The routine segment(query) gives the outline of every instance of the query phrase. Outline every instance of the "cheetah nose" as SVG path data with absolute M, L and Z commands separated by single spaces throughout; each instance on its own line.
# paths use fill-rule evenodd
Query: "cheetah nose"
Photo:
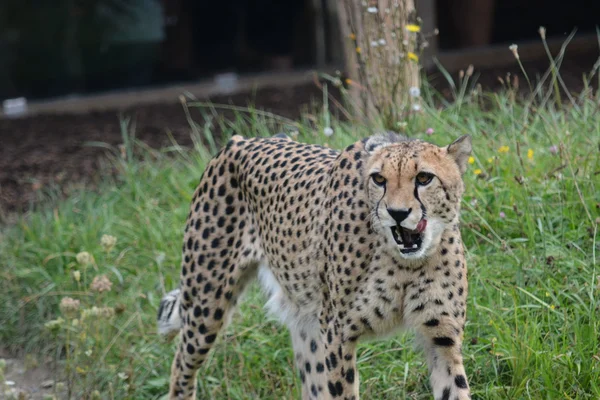
M 402 221 L 404 221 L 410 214 L 412 210 L 412 208 L 406 209 L 407 208 L 397 209 L 392 209 L 388 208 L 387 210 L 391 217 L 396 221 L 397 225 L 400 225 Z

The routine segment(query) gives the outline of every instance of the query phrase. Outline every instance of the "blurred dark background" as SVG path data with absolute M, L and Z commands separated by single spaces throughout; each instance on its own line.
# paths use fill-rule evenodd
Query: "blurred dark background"
M 343 62 L 335 16 L 323 16 L 332 9 L 333 0 L 251 0 L 209 1 L 191 0 L 0 0 L 0 100 L 21 96 L 36 99 L 144 86 L 151 86 L 201 80 L 222 72 L 244 73 L 287 70 Z M 538 38 L 538 28 L 542 25 L 555 35 L 567 34 L 576 29 L 581 33 L 594 33 L 600 12 L 600 0 L 579 0 L 567 2 L 556 0 L 428 0 L 429 5 L 436 9 L 432 25 L 440 29 L 436 51 L 448 51 Z M 318 36 L 321 29 L 328 44 L 322 46 L 323 36 Z
M 0 4 L 0 98 L 24 96 L 31 98 L 53 97 L 75 92 L 94 92 L 114 89 L 193 80 L 227 71 L 248 72 L 264 70 L 285 70 L 293 67 L 311 64 L 312 27 L 305 1 L 297 0 L 242 0 L 216 1 L 176 0 L 3 0 Z

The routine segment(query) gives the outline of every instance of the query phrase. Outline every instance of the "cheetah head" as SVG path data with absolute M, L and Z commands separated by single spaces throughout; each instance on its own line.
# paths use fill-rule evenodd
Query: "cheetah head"
M 418 140 L 410 140 L 391 133 L 370 137 L 365 143 L 365 149 L 369 155 L 366 165 L 364 178 L 374 229 L 384 235 L 389 246 L 396 248 L 403 258 L 413 260 L 425 258 L 435 250 L 445 229 L 458 220 L 461 199 L 464 189 L 462 176 L 466 169 L 471 150 L 471 140 L 469 135 L 463 136 L 447 146 L 441 147 Z

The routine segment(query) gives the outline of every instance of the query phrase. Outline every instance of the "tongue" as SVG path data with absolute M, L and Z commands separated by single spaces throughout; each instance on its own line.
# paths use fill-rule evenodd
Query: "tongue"
M 421 233 L 426 229 L 427 225 L 427 220 L 425 219 L 421 219 L 423 220 L 420 220 L 416 228 L 416 231 L 420 233 Z

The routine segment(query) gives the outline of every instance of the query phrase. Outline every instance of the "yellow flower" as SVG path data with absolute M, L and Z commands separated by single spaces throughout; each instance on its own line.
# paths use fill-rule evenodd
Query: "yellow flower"
M 419 61 L 419 57 L 414 53 L 412 52 L 408 52 L 407 54 L 408 58 L 417 62 Z
M 346 84 L 348 85 L 352 85 L 353 83 L 354 82 L 350 79 L 348 77 L 345 81 Z
M 474 157 L 470 156 L 472 157 L 469 157 L 468 162 L 470 164 L 474 164 L 475 160 Z
M 533 160 L 534 155 L 534 151 L 532 149 L 528 149 L 527 156 L 529 160 Z
M 358 54 L 360 54 L 362 51 L 361 47 L 356 47 L 356 49 L 355 49 Z
M 499 146 L 498 152 L 501 153 L 508 153 L 510 148 L 508 147 L 510 146 L 501 146 L 500 148 Z
M 553 311 L 555 309 L 555 305 L 550 305 L 550 307 Z
M 413 24 L 408 24 L 406 27 L 406 29 L 410 32 L 420 32 L 421 29 L 419 25 Z
M 349 36 L 351 40 L 355 40 L 356 39 L 356 35 L 353 33 L 352 32 Z
M 491 157 L 487 159 L 488 163 L 493 163 L 494 159 L 494 157 Z
M 479 175 L 482 174 L 482 170 L 480 169 L 475 169 L 474 171 L 475 175 Z

